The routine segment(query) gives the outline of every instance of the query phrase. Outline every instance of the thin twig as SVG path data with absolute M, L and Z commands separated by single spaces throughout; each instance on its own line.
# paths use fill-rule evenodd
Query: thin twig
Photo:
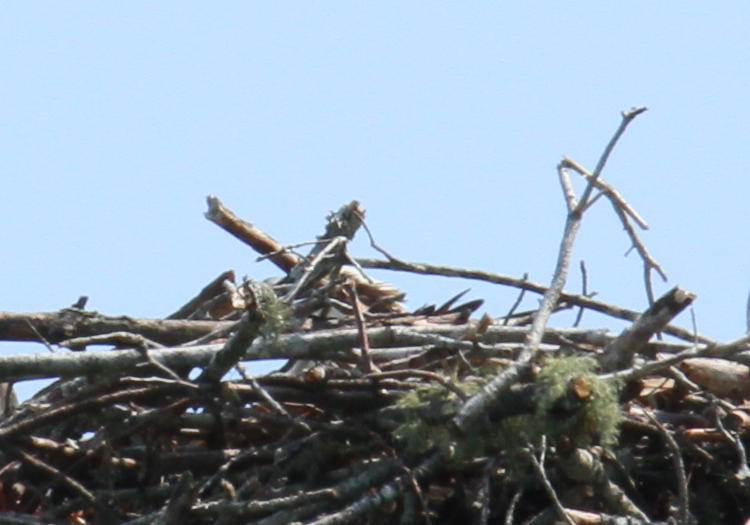
M 507 508 L 504 523 L 504 525 L 513 525 L 515 509 L 518 503 L 523 495 L 523 488 L 519 488 L 514 494 Z
M 281 415 L 292 419 L 292 417 L 287 410 L 266 391 L 258 382 L 255 377 L 248 373 L 245 368 L 240 362 L 235 367 L 240 374 L 244 381 L 248 383 L 265 402 L 276 412 Z
M 467 394 L 451 380 L 444 375 L 426 370 L 412 369 L 402 369 L 392 371 L 372 373 L 364 377 L 378 379 L 382 379 L 400 377 L 422 377 L 436 382 L 443 386 L 448 390 L 457 395 L 459 399 L 464 400 L 468 399 Z
M 648 225 L 642 218 L 609 183 L 602 180 L 573 160 L 566 157 L 563 161 L 566 167 L 571 167 L 585 177 L 590 182 L 592 182 L 603 191 L 597 195 L 589 202 L 588 209 L 599 196 L 606 195 L 610 201 L 615 212 L 631 240 L 632 245 L 638 252 L 644 264 L 644 282 L 649 304 L 653 304 L 654 296 L 651 280 L 651 269 L 656 270 L 664 282 L 668 281 L 666 273 L 659 263 L 652 257 L 634 229 L 630 223 L 629 216 L 643 229 L 647 229 Z
M 568 171 L 564 162 L 560 162 L 557 166 L 558 174 L 566 204 L 569 213 L 573 211 L 577 207 L 578 203 L 577 197 L 573 188 Z
M 420 262 L 408 262 L 397 259 L 389 260 L 366 258 L 357 258 L 358 262 L 365 268 L 404 271 L 424 275 L 436 275 L 482 281 L 502 285 L 509 286 L 536 293 L 545 294 L 549 287 L 526 279 L 513 277 L 493 272 Z M 615 318 L 633 321 L 640 316 L 639 312 L 614 304 L 601 301 L 588 297 L 568 292 L 561 292 L 560 301 L 587 308 Z M 687 341 L 693 341 L 694 335 L 691 331 L 675 325 L 669 325 L 661 331 Z M 700 341 L 704 343 L 717 343 L 712 339 L 700 334 Z
M 516 310 L 520 305 L 524 297 L 526 290 L 525 288 L 521 288 L 521 290 L 518 296 L 513 304 L 504 318 L 503 325 L 507 325 L 509 320 Z M 528 282 L 528 273 L 524 273 L 522 278 L 523 282 Z
M 98 502 L 95 496 L 79 482 L 53 466 L 23 451 L 19 451 L 20 457 L 28 464 L 44 472 L 54 478 L 59 480 L 65 485 L 73 490 L 87 501 L 98 506 Z
M 365 230 L 369 238 L 371 247 L 380 253 L 385 256 L 388 261 L 399 263 L 404 261 L 394 256 L 386 250 L 379 245 L 375 240 L 373 235 L 363 216 L 360 214 L 360 218 L 362 226 Z
M 586 269 L 585 261 L 581 259 L 580 264 L 581 276 L 582 284 L 582 288 L 581 292 L 583 296 L 588 296 L 587 267 Z M 584 311 L 584 307 L 579 307 L 579 311 L 573 324 L 574 327 L 578 327 L 582 319 Z
M 546 474 L 544 467 L 546 448 L 546 436 L 543 435 L 538 459 L 534 451 L 534 447 L 531 443 L 527 443 L 527 454 L 538 477 L 552 502 L 555 509 L 560 518 L 569 525 L 577 525 L 567 513 L 560 501 Z
M 616 188 L 606 181 L 600 176 L 595 182 L 596 187 L 602 191 L 590 200 L 589 208 L 601 195 L 606 195 L 612 200 L 617 203 L 617 206 L 625 211 L 642 229 L 646 230 L 650 228 L 647 223 L 640 215 L 623 197 Z M 569 157 L 564 157 L 564 165 L 573 169 L 589 180 L 593 175 L 584 167 Z
M 604 152 L 601 156 L 593 173 L 593 179 L 584 191 L 580 201 L 579 206 L 581 213 L 586 205 L 590 195 L 594 188 L 594 183 L 600 176 L 615 146 L 626 129 L 635 117 L 647 110 L 647 107 L 638 107 L 622 112 L 622 120 L 617 130 L 605 148 Z
M 278 250 L 261 255 L 256 258 L 256 262 L 261 262 L 279 255 L 283 255 L 289 252 L 301 259 L 303 257 L 292 250 L 297 248 L 314 245 L 324 244 L 329 241 L 326 239 L 318 239 L 313 241 L 306 241 L 283 246 L 283 247 Z
M 360 364 L 363 371 L 368 374 L 379 369 L 373 363 L 370 353 L 370 344 L 368 338 L 366 324 L 362 312 L 361 304 L 358 297 L 355 284 L 350 284 L 346 287 L 351 296 L 351 300 L 355 319 L 361 342 L 362 357 Z
M 323 276 L 329 269 L 330 259 L 336 257 L 342 246 L 346 245 L 347 239 L 343 236 L 339 236 L 330 240 L 324 248 L 318 252 L 306 265 L 304 270 L 294 284 L 293 288 L 284 296 L 283 301 L 291 303 L 294 299 L 304 288 L 315 280 Z
M 644 408 L 644 412 L 654 425 L 658 428 L 660 433 L 664 439 L 673 457 L 673 462 L 677 479 L 679 506 L 677 521 L 678 525 L 689 525 L 689 494 L 686 475 L 681 450 L 671 434 L 654 416 L 650 410 Z
M 39 341 L 46 347 L 49 352 L 55 353 L 55 350 L 41 333 L 37 329 L 34 325 L 29 319 L 24 319 L 30 328 L 33 332 L 37 336 Z
M 734 476 L 743 484 L 747 484 L 750 477 L 750 468 L 748 468 L 746 451 L 741 438 L 737 432 L 729 432 L 725 427 L 720 416 L 720 409 L 716 408 L 714 411 L 715 422 L 719 430 L 728 442 L 732 443 L 733 447 L 737 453 L 739 465 Z

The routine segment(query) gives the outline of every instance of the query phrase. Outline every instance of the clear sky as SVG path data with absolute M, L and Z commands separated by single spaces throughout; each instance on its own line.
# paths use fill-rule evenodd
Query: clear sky
M 651 109 L 634 121 L 603 174 L 651 224 L 643 239 L 670 276 L 670 283 L 657 283 L 657 294 L 676 284 L 699 294 L 694 306 L 700 332 L 724 340 L 744 334 L 750 253 L 748 230 L 750 98 L 750 5 L 745 2 L 267 2 L 15 2 L 0 7 L 0 170 L 3 204 L 0 208 L 0 310 L 51 311 L 69 305 L 85 293 L 90 307 L 103 313 L 150 317 L 168 315 L 224 269 L 261 279 L 278 273 L 269 263 L 254 263 L 256 254 L 203 218 L 206 194 L 215 194 L 236 212 L 285 243 L 309 240 L 322 231 L 326 213 L 355 198 L 361 201 L 377 240 L 400 258 L 491 270 L 548 283 L 566 214 L 554 167 L 565 153 L 591 169 L 626 108 L 643 105 Z M 573 264 L 586 260 L 590 286 L 602 300 L 645 309 L 641 261 L 633 254 L 623 257 L 630 244 L 607 203 L 600 201 L 583 223 Z M 407 277 L 385 272 L 376 274 L 403 286 L 415 307 L 472 287 L 471 297 L 485 297 L 490 314 L 504 315 L 516 294 L 497 287 L 441 278 Z M 1 344 L 0 352 L 46 351 L 41 345 Z M 375 256 L 364 241 L 352 248 L 354 255 Z M 575 271 L 567 288 L 578 292 L 581 280 Z M 588 315 L 587 327 L 610 322 Z

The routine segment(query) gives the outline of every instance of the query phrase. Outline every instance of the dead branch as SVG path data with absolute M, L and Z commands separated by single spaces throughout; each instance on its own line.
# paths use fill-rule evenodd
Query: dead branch
M 215 196 L 209 194 L 207 198 L 208 210 L 205 215 L 208 219 L 250 246 L 261 255 L 268 255 L 272 262 L 287 274 L 299 262 L 298 258 L 289 252 L 277 241 L 250 223 L 239 218 Z
M 466 402 L 453 420 L 454 426 L 464 433 L 497 398 L 519 378 L 521 368 L 531 361 L 535 356 L 549 318 L 561 297 L 567 278 L 568 269 L 574 242 L 596 181 L 599 177 L 615 145 L 631 121 L 647 108 L 643 108 L 635 108 L 622 114 L 622 120 L 614 135 L 606 147 L 580 199 L 576 202 L 569 202 L 570 209 L 566 221 L 556 266 L 550 286 L 545 292 L 540 306 L 536 313 L 530 330 L 525 341 L 525 348 L 517 358 L 517 363 L 496 375 L 494 379 L 484 385 L 481 390 Z
M 407 262 L 399 260 L 384 260 L 368 258 L 357 258 L 358 263 L 365 268 L 402 271 L 426 275 L 436 275 L 476 280 L 509 286 L 536 293 L 543 294 L 548 290 L 547 286 L 531 281 L 525 278 L 516 278 L 493 272 L 438 265 L 421 262 Z M 608 303 L 581 295 L 562 291 L 560 295 L 560 300 L 620 319 L 635 321 L 641 313 L 618 305 Z M 692 331 L 677 326 L 667 325 L 663 332 L 690 342 L 696 340 L 696 336 Z M 712 339 L 699 334 L 697 340 L 706 343 L 716 343 Z
M 168 346 L 181 344 L 195 339 L 223 326 L 229 326 L 233 322 L 215 321 L 191 321 L 168 319 L 137 319 L 126 316 L 108 317 L 93 311 L 85 311 L 67 308 L 56 312 L 22 313 L 0 312 L 0 341 L 26 341 L 41 342 L 38 333 L 49 343 L 56 344 L 73 338 L 99 336 L 119 332 L 124 332 L 140 335 L 152 341 Z
M 635 353 L 656 333 L 662 330 L 670 321 L 693 301 L 695 295 L 676 286 L 654 303 L 632 325 L 626 329 L 613 341 L 605 348 L 600 362 L 603 370 L 608 371 L 616 370 L 629 366 Z
M 225 292 L 225 281 L 235 284 L 235 274 L 233 270 L 228 270 L 221 274 L 208 284 L 193 298 L 175 312 L 167 317 L 167 319 L 187 319 L 205 304 Z M 217 312 L 212 318 L 219 318 L 229 312 L 230 308 L 224 308 L 223 312 Z

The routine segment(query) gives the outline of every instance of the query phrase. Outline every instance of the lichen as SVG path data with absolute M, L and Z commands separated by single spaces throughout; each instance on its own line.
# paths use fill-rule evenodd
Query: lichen
M 617 441 L 621 416 L 618 400 L 619 385 L 611 380 L 605 380 L 596 375 L 597 363 L 593 358 L 582 356 L 564 356 L 549 359 L 536 377 L 536 402 L 537 408 L 535 417 L 538 428 L 537 432 L 541 432 L 552 438 L 564 437 L 577 446 L 586 446 L 597 442 L 606 445 L 612 445 Z

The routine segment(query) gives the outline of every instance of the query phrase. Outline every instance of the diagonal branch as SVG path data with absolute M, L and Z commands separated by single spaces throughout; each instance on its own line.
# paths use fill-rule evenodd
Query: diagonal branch
M 566 282 L 570 260 L 576 235 L 581 223 L 583 215 L 596 182 L 602 171 L 615 145 L 631 121 L 647 108 L 637 108 L 623 113 L 620 125 L 606 147 L 582 195 L 575 208 L 568 213 L 555 270 L 550 287 L 546 290 L 540 306 L 535 315 L 523 349 L 519 355 L 515 364 L 507 368 L 498 374 L 464 404 L 452 421 L 462 433 L 481 416 L 492 403 L 519 378 L 521 371 L 535 356 L 549 318 L 559 300 Z
M 636 352 L 644 346 L 654 334 L 658 332 L 674 317 L 690 305 L 695 297 L 694 293 L 675 287 L 650 306 L 632 325 L 627 328 L 613 341 L 604 348 L 600 361 L 601 366 L 604 371 L 611 371 L 620 369 L 631 365 L 632 359 Z
M 238 217 L 215 196 L 209 194 L 207 198 L 208 210 L 205 214 L 205 217 L 250 246 L 259 253 L 264 255 L 268 254 L 272 262 L 286 273 L 289 273 L 299 260 L 296 256 L 287 250 L 276 240 L 250 223 Z

